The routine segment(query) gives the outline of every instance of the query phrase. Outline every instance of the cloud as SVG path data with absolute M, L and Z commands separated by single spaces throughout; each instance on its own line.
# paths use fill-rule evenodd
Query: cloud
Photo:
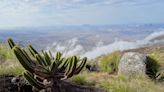
M 32 26 L 36 25 L 40 26 L 45 25 L 54 25 L 54 23 L 59 24 L 67 23 L 67 22 L 75 24 L 78 22 L 84 23 L 88 22 L 88 19 L 86 18 L 92 17 L 94 11 L 96 11 L 96 16 L 97 14 L 99 15 L 102 10 L 103 13 L 104 11 L 107 12 L 106 14 L 104 12 L 104 16 L 107 15 L 108 11 L 109 12 L 106 8 L 102 9 L 100 9 L 104 6 L 111 7 L 109 6 L 118 5 L 126 5 L 124 6 L 131 5 L 141 5 L 164 2 L 163 0 L 0 0 L 0 20 L 1 20 L 0 24 L 0 28 L 16 27 L 25 26 Z M 87 17 L 83 16 L 82 15 L 83 19 L 80 17 L 79 19 L 78 14 L 85 12 L 87 15 Z M 69 20 L 67 14 L 71 16 L 72 14 L 74 19 L 74 20 L 70 18 Z M 78 17 L 76 22 L 74 16 Z M 99 23 L 99 21 L 97 18 L 93 20 L 97 20 Z M 87 19 L 87 21 L 82 20 L 84 19 Z M 89 22 L 89 23 L 93 23 L 94 22 L 90 22 L 91 20 Z M 76 11 L 71 11 L 73 10 L 78 10 Z M 54 18 L 55 20 L 57 22 L 54 22 Z M 113 11 L 115 10 L 112 7 Z M 45 21 L 44 22 L 44 23 L 41 22 Z
M 0 3 L 0 13 L 4 13 L 8 12 L 13 13 L 17 12 L 15 13 L 24 12 L 29 13 L 38 12 L 46 10 L 64 9 L 69 9 L 75 7 L 80 7 L 92 5 L 100 5 L 102 4 L 107 5 L 124 4 L 128 5 L 129 4 L 142 4 L 158 2 L 163 1 L 161 0 L 1 0 Z
M 125 41 L 121 40 L 123 41 L 116 41 L 110 44 L 99 47 L 96 48 L 91 51 L 86 52 L 84 55 L 81 56 L 85 56 L 89 58 L 89 59 L 93 59 L 99 56 L 110 53 L 114 51 L 121 51 L 131 49 L 142 47 L 144 47 L 148 45 L 152 45 L 159 44 L 163 42 L 164 42 L 164 40 L 163 39 L 155 40 L 154 39 L 161 37 L 163 37 L 164 35 L 164 31 L 162 30 L 161 30 L 157 32 L 154 32 L 149 35 L 145 38 L 141 40 L 138 40 L 134 42 Z M 153 40 L 155 41 L 152 41 Z

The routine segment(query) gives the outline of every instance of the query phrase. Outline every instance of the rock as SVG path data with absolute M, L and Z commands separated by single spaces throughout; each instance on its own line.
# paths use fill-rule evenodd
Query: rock
M 143 54 L 136 52 L 128 52 L 124 54 L 121 59 L 118 67 L 118 74 L 121 75 L 132 76 L 141 75 L 145 75 L 146 73 L 146 65 L 147 61 L 145 60 L 147 60 L 147 56 L 144 54 Z
M 99 70 L 98 65 L 93 64 L 95 65 L 91 65 L 87 64 L 86 67 L 86 69 L 92 72 L 99 72 Z
M 8 76 L 0 76 L 0 92 L 32 92 L 32 87 L 28 84 L 26 82 L 23 77 L 24 76 L 13 77 L 15 76 L 10 76 L 6 75 Z

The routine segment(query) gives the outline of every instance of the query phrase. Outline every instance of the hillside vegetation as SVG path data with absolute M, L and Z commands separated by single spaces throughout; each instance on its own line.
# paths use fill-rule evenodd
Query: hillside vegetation
M 100 68 L 99 70 L 101 71 L 97 72 L 93 72 L 85 71 L 81 74 L 72 78 L 72 81 L 77 82 L 75 83 L 86 85 L 90 85 L 102 88 L 108 91 L 109 92 L 164 92 L 164 87 L 163 89 L 164 82 L 153 79 L 147 76 L 139 76 L 131 78 L 124 76 L 118 76 L 117 74 L 118 64 L 120 59 L 123 54 L 123 53 L 132 51 L 136 52 L 145 53 L 149 57 L 148 60 L 152 64 L 149 66 L 153 69 L 156 69 L 157 72 L 164 71 L 164 47 L 144 47 L 146 48 L 133 49 L 121 52 L 120 51 L 114 52 L 113 53 L 102 56 L 96 59 L 97 64 L 96 62 L 98 68 Z
M 20 65 L 18 61 L 17 63 L 17 60 L 15 56 L 11 50 L 8 46 L 9 45 L 7 45 L 3 43 L 1 43 L 0 46 L 0 75 L 20 75 L 22 73 L 23 69 L 21 65 Z
M 146 53 L 149 57 L 153 59 L 153 62 L 158 63 L 159 66 L 158 71 L 163 71 L 164 67 L 164 47 L 147 47 L 145 48 L 144 48 L 129 50 L 121 52 L 120 51 L 114 52 L 113 53 L 102 56 L 96 59 L 97 65 L 96 65 L 99 69 L 99 71 L 92 72 L 87 70 L 88 69 L 84 69 L 83 72 L 76 76 L 75 76 L 68 80 L 69 81 L 73 82 L 80 85 L 85 85 L 92 86 L 104 89 L 108 91 L 109 92 L 164 92 L 164 86 L 163 88 L 164 83 L 163 81 L 159 81 L 152 79 L 147 76 L 139 76 L 131 78 L 129 78 L 125 76 L 119 76 L 117 75 L 118 65 L 120 59 L 123 53 L 131 51 L 135 51 L 143 53 Z M 0 44 L 0 75 L 20 75 L 24 71 L 22 67 L 18 62 L 11 50 L 6 44 Z

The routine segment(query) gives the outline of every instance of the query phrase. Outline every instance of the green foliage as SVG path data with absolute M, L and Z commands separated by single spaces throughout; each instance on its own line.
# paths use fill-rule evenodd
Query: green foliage
M 24 76 L 27 81 L 32 85 L 33 85 L 40 90 L 45 88 L 45 86 L 40 82 L 35 79 L 34 80 L 34 75 L 29 72 L 24 72 Z
M 151 80 L 147 77 L 143 76 L 140 76 L 132 78 L 129 79 L 128 77 L 124 76 L 117 76 L 104 80 L 102 80 L 99 84 L 100 87 L 104 89 L 108 92 L 164 92 L 163 84 L 161 83 L 157 83 Z
M 22 74 L 23 70 L 24 71 L 23 67 L 19 64 L 15 63 L 15 61 L 4 61 L 9 63 L 4 64 L 1 64 L 0 67 L 0 76 L 3 75 L 13 75 L 17 76 L 21 74 Z
M 12 75 L 16 75 L 14 76 L 20 75 L 23 71 L 24 70 L 22 66 L 17 62 L 17 60 L 12 52 L 9 48 L 5 43 L 0 43 L 0 75 L 10 75 L 8 74 Z
M 153 66 L 155 67 L 152 69 L 156 68 L 155 69 L 156 76 L 155 77 L 157 80 L 164 81 L 164 49 L 160 49 L 159 51 L 155 51 L 148 56 L 154 60 Z M 154 63 L 158 63 L 156 64 L 154 65 Z
M 74 76 L 70 79 L 71 81 L 72 82 L 73 82 L 79 85 L 84 85 L 91 86 L 95 85 L 95 82 L 91 81 L 86 78 L 88 77 L 87 73 L 85 73 L 87 74 L 84 73 Z
M 146 70 L 147 68 L 146 73 L 150 76 L 148 77 L 155 78 L 157 73 L 159 70 L 160 65 L 159 65 L 158 61 L 157 61 L 151 57 L 150 58 L 148 55 L 147 60 Z
M 103 56 L 100 60 L 99 64 L 100 68 L 101 71 L 106 72 L 113 73 L 111 72 L 116 72 L 118 70 L 118 66 L 121 55 L 121 53 L 119 52 L 114 52 L 108 55 Z
M 41 89 L 48 87 L 47 84 L 44 84 L 44 81 L 47 80 L 52 82 L 52 83 L 56 80 L 60 80 L 67 79 L 73 76 L 74 75 L 78 74 L 84 67 L 86 63 L 87 59 L 85 56 L 83 59 L 80 59 L 75 56 L 69 57 L 62 57 L 62 54 L 59 52 L 56 53 L 56 57 L 52 57 L 52 55 L 50 52 L 42 51 L 42 53 L 41 54 L 36 51 L 30 44 L 28 47 L 30 54 L 31 52 L 32 57 L 22 48 L 17 46 L 13 41 L 12 39 L 8 39 L 8 41 L 9 45 L 20 63 L 24 68 L 26 71 L 24 74 L 24 76 L 29 83 L 33 86 L 40 90 Z M 39 81 L 38 78 L 41 79 L 43 80 L 41 81 Z M 53 78 L 53 81 L 52 80 Z
M 87 85 L 88 83 L 85 76 L 73 76 L 71 79 L 71 81 L 77 83 L 75 84 L 83 85 Z
M 8 59 L 16 59 L 14 55 L 8 47 L 8 46 L 5 45 L 5 43 L 1 43 L 0 46 L 0 57 L 1 61 L 4 61 Z
M 156 79 L 163 82 L 164 80 L 164 69 L 160 69 L 156 74 Z
M 135 91 L 128 86 L 126 85 L 114 85 L 108 82 L 109 81 L 104 81 L 102 82 L 101 82 L 100 86 L 104 89 L 108 91 L 106 92 L 133 92 Z

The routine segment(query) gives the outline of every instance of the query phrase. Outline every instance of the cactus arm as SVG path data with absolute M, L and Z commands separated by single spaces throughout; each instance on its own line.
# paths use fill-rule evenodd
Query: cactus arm
M 51 66 L 51 71 L 55 72 L 53 71 L 57 69 L 57 65 L 55 61 L 54 60 Z
M 11 49 L 15 46 L 16 46 L 14 42 L 10 37 L 8 40 L 9 45 Z
M 32 74 L 28 72 L 24 72 L 24 74 L 23 74 L 26 80 L 33 86 L 40 90 L 43 89 L 45 89 L 45 86 L 34 78 L 34 76 L 32 76 Z
M 47 69 L 44 69 L 46 68 L 40 65 L 36 65 L 38 66 L 33 67 L 34 73 L 39 76 L 45 78 L 49 77 L 51 73 L 52 72 Z
M 31 46 L 33 45 L 29 45 L 28 48 L 33 57 L 36 58 L 36 59 L 40 65 L 44 65 L 47 66 L 46 62 L 44 60 L 40 54 Z
M 24 54 L 28 59 L 30 61 L 32 61 L 28 63 L 35 65 L 36 65 L 36 62 L 32 60 L 31 59 L 24 49 L 23 48 L 21 49 Z
M 48 50 L 48 54 L 51 59 L 53 59 L 53 58 L 52 54 L 50 50 Z
M 33 45 L 29 45 L 28 48 L 33 57 L 34 57 L 36 56 L 34 55 L 39 53 L 31 46 Z
M 60 60 L 56 60 L 57 66 L 60 66 L 65 59 L 66 58 L 61 58 Z
M 72 65 L 71 59 L 73 58 L 69 58 L 68 65 L 66 68 L 66 70 L 64 74 L 67 78 L 67 75 L 71 69 Z
M 65 78 L 68 78 L 73 75 L 74 70 L 76 67 L 77 62 L 76 58 L 77 60 L 76 56 L 75 56 L 71 57 L 71 58 L 69 62 L 69 64 L 66 71 L 64 75 L 67 77 Z
M 64 60 L 64 58 L 60 59 L 62 60 L 57 60 L 55 59 L 52 64 L 51 67 L 50 71 L 51 70 L 53 73 L 57 73 L 55 72 L 59 71 L 58 68 L 60 65 Z
M 56 60 L 60 60 L 60 59 L 62 55 L 60 52 L 57 52 L 56 55 Z
M 40 54 L 35 54 L 35 57 L 39 64 L 45 66 L 47 66 L 47 63 L 46 62 Z
M 72 63 L 70 64 L 72 64 L 69 72 L 66 74 L 67 78 L 72 77 L 76 68 L 77 62 L 77 58 L 78 57 L 74 56 L 72 58 Z
M 43 64 L 44 62 L 44 61 L 40 56 L 39 54 L 35 54 L 35 57 L 39 64 L 41 65 L 45 65 Z
M 24 54 L 20 48 L 19 47 L 15 47 L 12 49 L 15 54 L 15 56 L 16 56 L 18 60 L 25 69 L 31 72 L 35 72 L 34 71 L 31 64 L 29 62 L 28 58 L 27 58 L 25 54 L 24 56 Z
M 66 67 L 68 64 L 68 59 L 65 59 L 58 67 L 58 71 L 64 71 Z
M 47 52 L 43 52 L 43 55 L 47 65 L 51 65 L 51 59 Z
M 77 68 L 75 69 L 74 74 L 78 74 L 84 67 L 86 63 L 87 59 L 85 56 Z

